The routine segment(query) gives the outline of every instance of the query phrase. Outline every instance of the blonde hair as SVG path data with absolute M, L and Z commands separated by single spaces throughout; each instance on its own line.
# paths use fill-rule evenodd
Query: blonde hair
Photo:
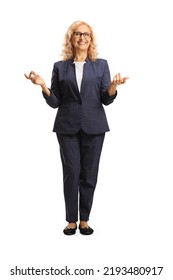
M 85 25 L 90 29 L 91 37 L 91 41 L 88 50 L 88 55 L 87 53 L 88 58 L 92 61 L 94 61 L 97 59 L 98 51 L 97 53 L 96 39 L 95 35 L 91 26 L 87 23 L 83 21 L 76 21 L 72 23 L 68 29 L 65 35 L 63 47 L 61 56 L 63 60 L 68 60 L 74 57 L 74 49 L 72 45 L 72 37 L 73 33 L 77 27 L 84 24 Z

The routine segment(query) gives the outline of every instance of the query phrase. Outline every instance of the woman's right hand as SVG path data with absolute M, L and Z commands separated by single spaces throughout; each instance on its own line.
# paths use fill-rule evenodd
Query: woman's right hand
M 27 79 L 31 80 L 32 83 L 37 85 L 44 86 L 45 84 L 45 83 L 44 79 L 37 74 L 33 71 L 32 71 L 28 74 L 30 75 L 24 74 Z
M 48 96 L 50 96 L 51 93 L 49 89 L 46 85 L 44 79 L 37 74 L 33 71 L 31 71 L 29 75 L 25 74 L 24 74 L 27 79 L 31 80 L 32 83 L 38 85 L 40 85 L 42 89 L 43 93 L 44 93 Z

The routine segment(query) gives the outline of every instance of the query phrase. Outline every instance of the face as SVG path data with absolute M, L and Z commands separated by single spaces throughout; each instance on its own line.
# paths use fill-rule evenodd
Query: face
M 91 34 L 90 30 L 87 25 L 80 25 L 74 30 L 74 34 L 72 36 L 72 44 L 74 48 L 82 51 L 87 51 L 87 50 L 89 46 L 91 41 L 91 37 L 89 35 Z M 80 34 L 83 33 L 85 34 Z

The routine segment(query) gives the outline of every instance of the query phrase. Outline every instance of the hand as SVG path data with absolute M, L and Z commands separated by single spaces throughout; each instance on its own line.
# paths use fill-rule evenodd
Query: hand
M 123 84 L 125 84 L 127 79 L 129 79 L 129 77 L 125 77 L 123 78 L 119 72 L 118 74 L 116 74 L 113 78 L 113 80 L 111 84 L 113 84 L 115 86 Z
M 45 83 L 42 77 L 41 77 L 33 71 L 31 71 L 29 75 L 24 74 L 27 79 L 31 80 L 32 83 L 38 85 L 42 86 L 46 84 Z
M 118 74 L 117 74 L 114 76 L 112 81 L 108 89 L 108 92 L 110 96 L 114 96 L 116 93 L 116 89 L 117 85 L 125 84 L 127 79 L 129 79 L 129 77 L 125 77 L 123 78 L 119 72 Z

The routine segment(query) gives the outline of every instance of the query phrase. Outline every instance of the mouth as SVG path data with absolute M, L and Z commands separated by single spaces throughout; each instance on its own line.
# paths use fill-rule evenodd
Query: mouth
M 81 45 L 85 45 L 86 43 L 82 41 L 79 41 L 78 44 Z

